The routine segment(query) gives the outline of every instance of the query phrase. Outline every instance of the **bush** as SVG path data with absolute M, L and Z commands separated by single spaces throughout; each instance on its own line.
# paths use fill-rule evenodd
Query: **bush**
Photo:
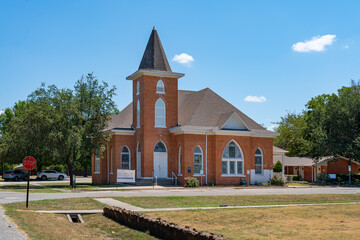
M 61 173 L 64 173 L 65 171 L 65 167 L 63 165 L 57 164 L 59 165 L 51 165 L 45 168 L 48 170 L 53 170 L 57 171 Z
M 325 173 L 320 173 L 322 174 L 318 174 L 317 177 L 317 182 L 322 185 L 326 185 L 330 180 L 329 174 Z
M 297 175 L 286 175 L 287 179 L 288 182 L 297 181 L 299 181 L 299 176 Z
M 214 182 L 210 181 L 208 185 L 209 186 L 214 186 Z
M 268 184 L 267 183 L 263 183 L 262 186 L 268 186 Z
M 188 177 L 186 178 L 185 179 L 185 187 L 199 187 L 199 182 L 196 178 L 192 177 Z
M 271 180 L 270 179 L 270 184 L 276 186 L 284 186 L 285 183 L 284 182 L 282 178 L 282 177 L 276 175 L 275 174 Z
M 275 165 L 273 167 L 273 171 L 276 172 L 282 172 L 282 163 L 279 161 L 277 161 Z

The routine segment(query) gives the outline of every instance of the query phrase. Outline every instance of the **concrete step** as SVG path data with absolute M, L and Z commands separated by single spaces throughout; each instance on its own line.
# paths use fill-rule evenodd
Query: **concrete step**
M 140 186 L 152 186 L 153 184 L 153 180 L 151 179 L 136 179 L 135 185 Z M 175 185 L 173 181 L 170 179 L 157 179 L 157 185 L 162 186 L 173 186 Z

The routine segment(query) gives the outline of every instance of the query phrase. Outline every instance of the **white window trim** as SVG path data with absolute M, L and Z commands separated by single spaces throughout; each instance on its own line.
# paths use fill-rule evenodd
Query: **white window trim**
M 111 147 L 110 157 L 111 155 L 110 160 L 110 173 L 112 176 L 113 172 L 113 147 Z
M 123 169 L 122 166 L 122 155 L 128 154 L 129 156 L 129 168 L 126 170 L 131 170 L 131 155 L 130 148 L 126 145 L 124 145 L 121 149 L 121 154 L 120 165 L 121 169 Z M 128 153 L 123 153 L 123 151 L 122 151 L 125 146 L 128 150 Z
M 242 157 L 240 158 L 226 158 L 222 157 L 221 165 L 222 167 L 222 163 L 226 161 L 227 163 L 227 174 L 223 173 L 222 174 L 221 176 L 224 177 L 235 177 L 239 176 L 241 177 L 245 176 L 244 161 L 244 156 L 241 148 L 238 143 L 234 140 L 230 140 L 226 145 L 223 151 L 222 156 L 224 155 L 224 152 L 229 144 L 232 142 L 234 142 L 239 149 Z M 233 174 L 230 173 L 230 161 L 234 161 L 235 163 L 235 173 Z M 238 171 L 238 162 L 241 162 L 242 164 L 242 174 L 239 174 Z M 221 170 L 222 172 L 222 169 Z
M 136 91 L 137 89 L 136 94 L 137 95 L 141 94 L 140 93 L 140 84 L 138 80 L 137 82 L 137 86 Z
M 264 175 L 263 162 L 263 153 L 260 147 L 256 149 L 255 152 L 254 165 L 255 175 L 259 176 L 260 175 Z M 257 156 L 261 156 L 261 173 L 256 173 L 256 165 L 255 160 L 256 156 Z M 257 149 L 259 149 L 261 153 L 260 155 L 259 154 L 257 155 L 256 152 Z
M 180 145 L 179 149 L 178 158 L 178 176 L 182 176 L 182 148 Z M 181 164 L 180 161 L 180 155 L 181 157 Z
M 203 151 L 200 145 L 197 145 L 194 150 L 193 155 L 193 167 L 194 171 L 193 176 L 204 176 L 204 174 L 201 175 L 200 173 L 195 173 L 195 155 L 201 155 L 201 166 L 200 171 L 202 168 L 202 171 L 204 166 L 203 163 L 204 162 L 203 155 Z M 195 151 L 198 146 L 201 152 L 201 154 L 199 153 L 195 153 Z
M 154 108 L 155 114 L 155 127 L 158 128 L 167 128 L 166 125 L 166 105 L 163 99 L 162 98 L 158 98 L 158 99 L 155 103 L 155 110 Z M 157 117 L 156 112 L 156 104 L 159 102 L 157 101 L 162 101 L 162 102 L 164 105 L 164 125 L 158 125 L 156 122 Z
M 160 79 L 160 81 L 159 79 L 156 85 L 156 93 L 163 94 L 165 94 L 165 86 L 164 82 Z M 159 88 L 158 87 L 159 83 L 162 83 L 163 90 L 162 91 L 157 89 Z
M 100 174 L 101 170 L 101 163 L 100 165 L 101 161 L 101 158 L 100 153 L 97 161 L 97 153 L 95 152 L 94 167 L 94 174 Z M 97 170 L 96 167 L 96 163 L 98 160 L 98 170 L 100 171 L 95 171 Z

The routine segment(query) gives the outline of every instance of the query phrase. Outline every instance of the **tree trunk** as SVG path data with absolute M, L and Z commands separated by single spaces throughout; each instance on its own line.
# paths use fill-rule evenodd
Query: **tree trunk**
M 73 163 L 69 162 L 68 162 L 67 166 L 68 164 L 68 168 L 70 179 L 70 187 L 74 186 L 73 185 L 73 169 L 72 164 Z
M 87 165 L 85 162 L 84 167 L 84 177 L 85 177 L 89 176 L 87 174 Z

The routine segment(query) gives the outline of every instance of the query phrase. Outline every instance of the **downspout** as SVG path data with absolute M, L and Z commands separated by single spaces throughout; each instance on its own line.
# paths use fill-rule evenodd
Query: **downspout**
M 282 177 L 284 181 L 285 179 L 285 163 L 284 165 L 285 159 L 285 155 L 283 152 L 282 157 Z
M 205 181 L 207 185 L 208 183 L 208 174 L 207 169 L 208 171 L 207 159 L 208 153 L 207 149 L 208 145 L 207 132 L 206 134 L 206 154 L 205 158 L 206 164 L 206 177 Z
M 109 142 L 107 145 L 107 184 L 109 184 Z

